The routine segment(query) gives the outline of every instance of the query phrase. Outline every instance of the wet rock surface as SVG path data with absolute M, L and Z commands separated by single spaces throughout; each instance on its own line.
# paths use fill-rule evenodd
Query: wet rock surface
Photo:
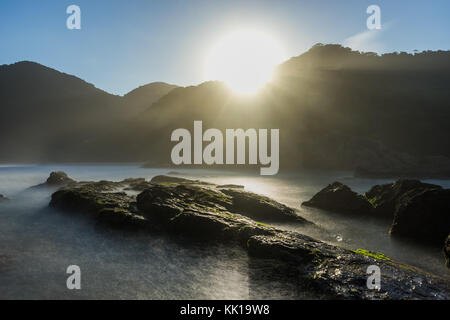
M 313 292 L 321 293 L 324 298 L 341 299 L 450 299 L 450 281 L 426 273 L 417 268 L 400 263 L 378 252 L 372 252 L 360 249 L 352 251 L 323 243 L 297 233 L 281 232 L 273 236 L 252 236 L 248 242 L 249 255 L 260 257 L 266 257 L 297 266 L 298 276 L 305 287 Z M 372 265 L 379 266 L 381 273 L 381 290 L 370 290 L 367 286 L 367 268 Z
M 242 214 L 253 219 L 260 219 L 266 221 L 277 221 L 308 222 L 296 214 L 295 210 L 264 196 L 259 195 L 239 189 L 231 188 L 233 189 L 221 189 L 222 193 L 231 198 L 231 206 L 228 206 L 229 210 Z
M 61 189 L 53 194 L 50 206 L 66 211 L 79 212 L 103 221 L 112 222 L 116 225 L 125 228 L 130 225 L 148 228 L 157 228 L 171 235 L 181 235 L 190 239 L 201 239 L 205 242 L 220 241 L 231 245 L 235 243 L 244 247 L 254 263 L 269 261 L 275 270 L 289 267 L 290 273 L 277 274 L 303 290 L 324 298 L 341 299 L 450 299 L 450 285 L 449 281 L 393 260 L 379 253 L 360 250 L 353 251 L 330 245 L 296 232 L 283 231 L 251 218 L 256 216 L 274 219 L 291 219 L 296 223 L 305 223 L 305 220 L 296 215 L 295 211 L 271 199 L 238 189 L 228 189 L 220 190 L 213 186 L 191 181 L 169 180 L 160 177 L 151 183 L 144 180 L 129 179 L 119 182 L 85 182 Z M 367 288 L 367 268 L 370 264 L 380 266 L 382 283 L 381 290 L 371 290 Z M 148 186 L 136 196 L 115 190 L 129 188 L 140 189 Z
M 312 199 L 302 204 L 308 206 L 341 213 L 355 212 L 361 214 L 368 214 L 372 217 L 384 218 L 392 221 L 389 232 L 392 236 L 407 238 L 419 243 L 441 246 L 443 241 L 450 231 L 450 189 L 444 189 L 437 185 L 429 184 L 416 180 L 400 179 L 392 183 L 374 186 L 362 196 L 354 192 L 348 187 L 338 182 L 333 183 L 314 195 Z
M 449 233 L 450 229 L 450 189 L 426 189 L 421 191 L 407 193 L 400 199 L 395 213 L 393 222 L 390 231 L 391 235 L 407 237 L 422 242 L 429 242 L 441 245 L 444 240 Z
M 367 192 L 364 195 L 373 207 L 376 215 L 389 218 L 393 218 L 397 207 L 401 200 L 401 198 L 407 194 L 410 197 L 423 191 L 423 190 L 442 189 L 440 186 L 431 184 L 423 183 L 418 180 L 407 180 L 401 179 L 392 183 L 374 186 Z
M 347 186 L 339 182 L 334 182 L 320 191 L 309 200 L 302 203 L 302 205 L 336 212 L 338 213 L 362 215 L 371 213 L 372 207 L 367 199 L 353 191 Z

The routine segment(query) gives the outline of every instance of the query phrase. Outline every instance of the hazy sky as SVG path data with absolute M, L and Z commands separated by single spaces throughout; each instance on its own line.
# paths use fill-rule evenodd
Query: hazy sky
M 236 28 L 247 27 L 257 28 L 269 32 L 279 40 L 288 56 L 297 56 L 316 43 L 342 43 L 357 49 L 377 52 L 450 49 L 450 1 L 446 0 L 302 0 L 219 0 L 106 0 L 39 0 L 0 0 L 0 64 L 8 64 L 23 60 L 31 60 L 77 76 L 111 93 L 123 94 L 141 85 L 155 81 L 163 81 L 180 85 L 192 85 L 205 81 L 203 71 L 206 53 L 220 36 Z M 370 31 L 366 28 L 367 6 L 377 3 L 381 8 L 383 28 L 379 31 Z M 66 8 L 73 3 L 81 8 L 81 30 L 69 30 L 66 26 Z

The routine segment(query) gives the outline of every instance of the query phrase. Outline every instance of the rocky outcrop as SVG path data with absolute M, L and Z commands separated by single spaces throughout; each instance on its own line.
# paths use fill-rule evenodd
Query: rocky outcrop
M 364 194 L 364 196 L 370 203 L 373 206 L 375 214 L 382 217 L 393 218 L 398 204 L 401 202 L 402 197 L 408 194 L 407 198 L 410 197 L 423 191 L 423 190 L 442 189 L 440 186 L 431 184 L 423 183 L 418 180 L 407 180 L 401 179 L 392 183 L 373 186 L 369 191 Z
M 423 243 L 427 242 L 440 244 L 450 231 L 450 190 L 445 190 L 437 185 L 423 183 L 418 180 L 405 180 L 401 179 L 392 183 L 374 186 L 362 196 L 353 191 L 348 187 L 338 182 L 329 185 L 315 195 L 308 201 L 301 203 L 303 205 L 341 213 L 351 213 L 359 215 L 370 214 L 374 216 L 393 219 L 390 231 L 391 235 L 407 237 Z
M 74 186 L 78 184 L 78 182 L 70 178 L 65 172 L 59 171 L 55 171 L 50 173 L 49 177 L 47 178 L 46 182 L 43 183 L 29 188 L 30 190 L 37 189 L 57 189 L 65 187 Z
M 219 190 L 213 186 L 204 186 L 190 182 L 185 184 L 178 181 L 177 183 L 152 183 L 136 197 L 120 192 L 104 191 L 105 186 L 123 186 L 123 182 L 84 183 L 55 192 L 49 205 L 60 210 L 84 213 L 101 221 L 112 222 L 119 227 L 136 226 L 160 230 L 172 235 L 207 241 L 220 241 L 226 244 L 238 243 L 248 250 L 249 257 L 258 261 L 271 261 L 275 269 L 291 265 L 293 272 L 283 275 L 292 283 L 297 283 L 300 290 L 307 290 L 325 298 L 364 299 L 450 299 L 450 282 L 393 260 L 379 253 L 362 250 L 351 251 L 324 243 L 295 232 L 283 231 L 249 218 L 261 210 L 267 214 L 271 213 L 278 218 L 287 219 L 292 213 L 288 208 L 268 198 L 240 190 L 232 189 Z M 378 290 L 369 290 L 366 285 L 367 279 L 367 269 L 368 265 L 378 265 L 381 271 L 382 287 Z
M 392 221 L 389 233 L 393 236 L 409 238 L 417 242 L 441 246 L 444 239 L 450 232 L 450 190 L 445 190 L 437 185 L 424 183 L 418 180 L 409 180 L 401 179 L 392 183 L 374 186 L 362 196 L 354 192 L 346 186 L 338 182 L 333 183 L 314 195 L 312 199 L 302 204 L 308 206 L 341 213 L 370 214 L 375 217 L 388 219 Z
M 68 177 L 68 176 L 65 172 L 59 171 L 57 172 L 52 172 L 46 182 L 46 184 L 50 186 L 54 186 L 69 185 L 75 183 L 75 180 L 72 179 Z
M 221 189 L 205 187 L 190 183 L 186 184 L 179 184 L 174 186 L 160 185 L 155 185 L 141 193 L 137 198 L 137 204 L 139 209 L 143 212 L 157 212 L 162 214 L 161 219 L 166 221 L 185 211 L 207 210 L 213 210 L 217 212 L 221 212 L 237 214 L 251 218 L 261 220 L 266 222 L 277 221 L 306 222 L 306 220 L 297 215 L 294 209 L 288 207 L 266 197 L 249 192 L 233 189 Z
M 394 236 L 401 236 L 410 238 L 422 242 L 428 242 L 440 245 L 449 233 L 450 229 L 450 189 L 425 189 L 420 191 L 407 193 L 401 198 L 394 215 L 394 219 L 389 233 Z
M 251 256 L 281 261 L 285 264 L 291 264 L 296 267 L 298 280 L 304 288 L 323 295 L 322 297 L 335 299 L 339 298 L 347 299 L 447 299 L 450 295 L 450 285 L 449 281 L 425 273 L 419 269 L 398 262 L 378 252 L 367 251 L 362 249 L 354 250 L 347 250 L 321 242 L 297 233 L 284 232 L 273 235 L 258 235 L 250 237 L 248 241 L 248 251 Z M 367 284 L 368 276 L 367 272 L 370 265 L 379 266 L 381 274 L 381 286 L 379 290 L 368 289 Z
M 52 194 L 50 206 L 56 208 L 69 212 L 80 213 L 96 218 L 98 222 L 111 224 L 121 226 L 119 227 L 129 226 L 146 228 L 150 227 L 149 221 L 140 215 L 138 213 L 135 196 L 126 193 L 132 190 L 135 194 L 154 185 L 142 178 L 129 178 L 118 182 L 104 180 L 96 182 L 74 182 L 67 186 Z
M 258 195 L 257 194 L 239 189 L 234 188 L 232 189 L 222 189 L 221 192 L 230 197 L 232 203 L 230 209 L 234 212 L 242 214 L 253 219 L 278 222 L 279 221 L 287 221 L 308 222 L 296 214 L 295 210 L 264 196 Z
M 360 215 L 369 214 L 371 211 L 372 207 L 368 201 L 362 196 L 353 191 L 347 186 L 339 182 L 335 182 L 320 191 L 308 201 L 302 203 L 303 206 L 318 208 L 339 213 Z

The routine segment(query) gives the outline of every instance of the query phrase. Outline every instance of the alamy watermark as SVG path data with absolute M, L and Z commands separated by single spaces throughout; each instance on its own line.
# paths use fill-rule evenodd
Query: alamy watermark
M 75 30 L 73 29 L 80 30 L 81 28 L 81 10 L 79 6 L 75 5 L 71 5 L 67 7 L 66 12 L 66 13 L 70 15 L 67 19 L 66 21 L 66 25 L 69 30 Z
M 367 288 L 370 290 L 381 290 L 381 271 L 378 265 L 370 265 L 367 269 L 366 273 L 369 275 L 367 279 Z
M 66 283 L 67 289 L 72 290 L 77 289 L 75 290 L 80 290 L 81 288 L 81 270 L 79 266 L 75 265 L 71 265 L 67 267 L 67 269 L 66 273 L 71 275 L 67 278 Z
M 212 165 L 235 164 L 235 158 L 238 165 L 249 164 L 253 165 L 260 164 L 267 167 L 260 168 L 260 175 L 274 175 L 278 173 L 279 167 L 279 129 L 270 129 L 270 156 L 268 153 L 268 129 L 248 129 L 245 131 L 242 129 L 225 129 L 225 158 L 224 155 L 224 137 L 221 130 L 212 128 L 208 129 L 203 133 L 202 121 L 194 121 L 193 142 L 193 160 L 192 157 L 192 136 L 189 130 L 182 128 L 177 129 L 172 132 L 171 141 L 180 142 L 173 147 L 171 154 L 171 159 L 174 165 L 189 164 L 201 165 L 203 164 Z M 209 142 L 209 143 L 203 150 L 203 142 Z M 237 153 L 235 157 L 235 141 Z M 246 144 L 248 138 L 248 149 L 247 151 Z M 248 163 L 246 157 L 248 151 Z
M 367 18 L 366 24 L 368 29 L 371 30 L 377 30 L 381 29 L 381 10 L 379 6 L 377 5 L 371 5 L 367 8 L 366 13 L 371 15 Z

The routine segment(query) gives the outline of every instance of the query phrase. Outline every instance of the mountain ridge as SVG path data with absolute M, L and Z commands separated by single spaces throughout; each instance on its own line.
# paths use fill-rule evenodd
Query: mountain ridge
M 301 55 L 290 59 L 278 66 L 273 80 L 255 97 L 243 98 L 236 95 L 221 82 L 206 82 L 196 86 L 180 87 L 157 82 L 139 87 L 122 97 L 111 95 L 82 80 L 72 88 L 55 89 L 62 83 L 53 79 L 44 86 L 37 81 L 25 82 L 26 90 L 21 91 L 17 81 L 12 94 L 0 88 L 1 113 L 4 126 L 0 143 L 0 161 L 6 162 L 12 159 L 35 161 L 52 161 L 145 161 L 150 159 L 156 163 L 170 164 L 170 133 L 177 128 L 191 128 L 194 120 L 203 120 L 204 127 L 224 128 L 280 128 L 280 164 L 289 167 L 313 167 L 335 169 L 354 169 L 362 164 L 370 166 L 382 164 L 386 166 L 412 157 L 437 156 L 450 157 L 449 130 L 446 125 L 450 119 L 448 104 L 450 100 L 450 51 L 427 51 L 417 54 L 398 53 L 379 55 L 358 52 L 338 45 L 317 45 Z M 34 108 L 42 108 L 38 114 L 20 117 L 11 112 L 5 112 L 9 106 L 13 111 L 15 107 L 28 111 Z M 164 89 L 152 100 L 145 95 L 160 86 Z M 21 153 L 16 149 L 27 149 L 31 146 L 32 152 Z M 9 78 L 3 79 L 0 71 L 0 83 L 8 83 Z M 61 104 L 65 105 L 65 111 L 58 113 Z M 39 88 L 45 89 L 47 93 L 39 95 Z M 40 97 L 52 102 L 49 107 Z M 34 134 L 43 128 L 46 134 Z M 24 77 L 33 79 L 31 71 Z M 61 123 L 63 128 L 58 128 L 54 123 Z

